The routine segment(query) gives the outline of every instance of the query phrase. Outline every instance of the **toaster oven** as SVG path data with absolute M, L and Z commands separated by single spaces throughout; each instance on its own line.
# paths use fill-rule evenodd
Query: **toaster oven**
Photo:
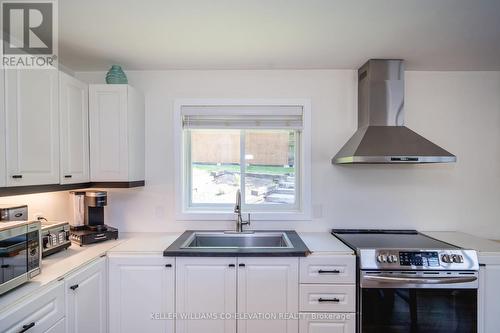
M 70 235 L 70 227 L 68 222 L 64 222 L 48 221 L 42 221 L 41 230 L 42 258 L 66 249 L 71 246 Z

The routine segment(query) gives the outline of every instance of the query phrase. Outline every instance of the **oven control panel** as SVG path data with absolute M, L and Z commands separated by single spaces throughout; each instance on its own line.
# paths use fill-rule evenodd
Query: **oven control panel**
M 390 269 L 413 270 L 438 270 L 442 269 L 471 270 L 477 270 L 478 266 L 477 253 L 472 250 L 452 249 L 454 250 L 421 250 L 393 249 L 381 250 L 360 249 L 360 259 L 361 269 Z
M 402 266 L 410 266 L 431 267 L 440 267 L 438 252 L 399 252 L 400 264 Z

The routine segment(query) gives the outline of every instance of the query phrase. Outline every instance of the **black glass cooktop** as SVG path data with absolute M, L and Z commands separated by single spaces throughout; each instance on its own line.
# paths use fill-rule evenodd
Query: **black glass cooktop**
M 452 245 L 432 238 L 422 234 L 415 230 L 383 230 L 361 229 L 333 229 L 331 233 L 349 246 L 354 249 L 420 249 L 457 249 L 457 247 Z

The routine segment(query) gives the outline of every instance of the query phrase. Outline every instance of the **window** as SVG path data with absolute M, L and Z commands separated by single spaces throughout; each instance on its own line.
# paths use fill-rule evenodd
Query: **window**
M 304 152 L 306 134 L 304 109 L 306 105 L 226 105 L 203 105 L 178 105 L 177 110 L 178 114 L 179 148 L 179 182 L 178 187 L 179 209 L 184 213 L 201 213 L 205 219 L 212 213 L 232 214 L 237 191 L 241 190 L 243 211 L 255 214 L 266 214 L 286 213 L 303 214 L 309 198 L 304 181 L 308 168 Z

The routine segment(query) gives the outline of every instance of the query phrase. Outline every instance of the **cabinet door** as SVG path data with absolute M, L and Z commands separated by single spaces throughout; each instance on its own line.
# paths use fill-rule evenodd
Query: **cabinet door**
M 298 258 L 238 258 L 238 313 L 247 313 L 294 314 L 298 312 L 298 292 L 299 288 L 298 275 Z M 298 320 L 289 318 L 278 318 L 274 320 L 238 320 L 238 333 L 260 333 L 264 332 L 283 333 L 294 333 L 298 332 Z
M 301 313 L 300 326 L 299 333 L 355 333 L 355 313 Z
M 67 278 L 65 283 L 67 304 L 67 320 L 68 332 L 77 333 L 84 333 L 88 332 L 99 333 L 105 333 L 107 329 L 107 316 L 106 299 L 107 295 L 106 266 L 106 258 L 101 258 L 81 269 Z
M 89 168 L 89 164 L 88 97 L 88 85 L 60 71 L 59 81 L 60 137 L 60 164 L 61 168 L 60 177 L 60 183 L 65 184 L 89 182 L 90 178 Z
M 58 100 L 58 70 L 36 70 L 6 70 L 5 87 L 7 157 L 6 161 L 7 175 L 6 180 L 7 186 L 16 186 L 50 184 L 59 184 L 59 123 Z
M 500 305 L 499 301 L 500 297 L 500 286 L 498 282 L 500 281 L 500 265 L 488 265 L 481 267 L 480 272 L 479 289 L 478 293 L 479 299 L 478 309 L 479 313 L 478 321 L 479 327 L 479 332 L 482 333 L 497 332 L 500 325 Z
M 0 312 L 0 332 L 5 333 L 17 333 L 26 330 L 27 332 L 42 333 L 50 329 L 59 321 L 64 318 L 65 310 L 64 282 L 56 282 L 39 292 L 33 295 L 28 299 L 11 307 L 8 307 L 7 310 Z
M 5 187 L 6 183 L 6 157 L 5 153 L 6 143 L 5 130 L 6 126 L 5 121 L 5 109 L 4 88 L 4 84 L 5 76 L 4 78 L 5 73 L 3 69 L 0 69 L 0 187 Z
M 180 316 L 192 316 L 208 314 L 223 314 L 227 313 L 234 314 L 236 310 L 236 258 L 176 258 L 176 313 Z M 186 320 L 176 319 L 176 333 L 232 333 L 236 332 L 236 322 L 234 318 L 225 319 L 217 318 L 210 318 L 204 319 L 188 317 Z
M 127 86 L 123 85 L 90 85 L 89 90 L 90 141 L 90 149 L 91 181 L 128 181 L 128 156 L 127 133 Z
M 110 255 L 109 260 L 109 307 L 110 333 L 135 333 L 139 332 L 164 333 L 174 333 L 174 321 L 164 317 L 174 313 L 174 295 L 175 259 L 161 256 L 118 256 Z

